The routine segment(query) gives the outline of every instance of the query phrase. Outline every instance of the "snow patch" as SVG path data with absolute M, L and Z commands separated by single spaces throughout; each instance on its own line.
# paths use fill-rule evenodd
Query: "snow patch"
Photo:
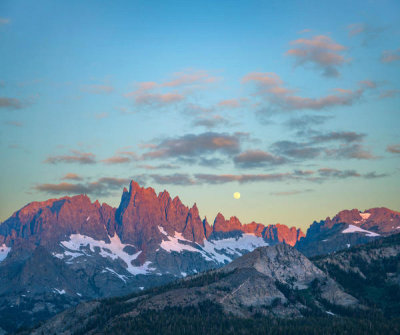
M 184 277 L 188 276 L 187 275 L 187 273 L 185 272 L 181 272 L 181 275 Z
M 163 240 L 160 245 L 160 247 L 168 252 L 174 251 L 179 253 L 185 251 L 200 253 L 205 260 L 224 264 L 231 261 L 235 258 L 242 255 L 246 251 L 253 251 L 256 247 L 267 246 L 270 245 L 264 241 L 264 239 L 253 234 L 243 234 L 241 237 L 233 238 L 235 237 L 209 241 L 204 239 L 204 246 L 192 242 L 184 238 L 181 233 L 175 232 L 173 236 L 168 236 L 168 240 Z M 159 226 L 160 233 L 163 233 L 163 228 Z
M 207 241 L 206 239 L 204 242 L 204 251 L 210 255 L 212 259 L 219 263 L 223 263 L 230 262 L 235 258 L 242 255 L 244 250 L 250 252 L 258 247 L 270 245 L 261 237 L 256 236 L 253 234 L 244 234 L 240 237 L 236 238 L 229 238 L 218 240 Z
M 327 314 L 334 316 L 335 314 L 329 311 L 326 311 Z
M 369 237 L 373 237 L 380 236 L 379 234 L 366 230 L 363 229 L 359 227 L 352 225 L 348 225 L 350 226 L 341 232 L 344 233 L 356 233 L 354 232 L 364 233 Z
M 52 289 L 56 292 L 54 293 L 57 293 L 61 295 L 65 294 L 66 292 L 64 289 L 60 290 L 56 288 Z
M 159 226 L 158 227 L 159 230 L 163 235 L 168 236 L 167 232 L 165 231 L 163 227 Z
M 5 244 L 1 244 L 3 245 L 0 245 L 0 262 L 2 262 L 7 256 L 11 249 L 11 247 L 7 247 Z
M 127 254 L 123 249 L 128 246 L 135 247 L 129 244 L 123 244 L 116 233 L 113 237 L 109 236 L 110 243 L 100 240 L 96 240 L 87 236 L 79 234 L 72 234 L 69 241 L 62 241 L 60 245 L 66 249 L 62 254 L 54 254 L 55 257 L 62 259 L 69 257 L 68 262 L 71 262 L 72 259 L 83 255 L 90 256 L 83 248 L 88 247 L 93 254 L 95 252 L 95 248 L 99 248 L 99 255 L 105 258 L 111 258 L 112 260 L 121 259 L 127 266 L 127 271 L 134 275 L 142 274 L 146 274 L 150 272 L 150 266 L 151 262 L 147 262 L 140 266 L 133 266 L 131 262 L 137 258 L 141 252 L 140 251 L 132 255 Z
M 86 219 L 86 221 L 89 221 L 90 217 L 89 215 Z
M 115 275 L 120 279 L 126 283 L 126 276 L 118 274 L 117 272 L 110 268 L 106 267 L 105 269 L 111 273 Z
M 346 244 L 347 248 L 350 248 L 351 245 L 350 244 Z
M 363 220 L 367 220 L 371 215 L 371 213 L 360 213 L 360 217 L 361 216 Z

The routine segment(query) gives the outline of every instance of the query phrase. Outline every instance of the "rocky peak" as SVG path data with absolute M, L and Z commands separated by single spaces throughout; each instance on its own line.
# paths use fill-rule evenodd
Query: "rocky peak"
M 242 229 L 242 225 L 238 218 L 234 216 L 230 217 L 230 219 L 226 220 L 224 216 L 220 213 L 218 213 L 214 221 L 213 231 L 216 232 L 222 232 L 241 231 Z
M 198 209 L 196 204 L 196 202 L 190 210 L 189 210 L 187 218 L 185 227 L 183 231 L 183 236 L 187 239 L 198 243 L 202 245 L 204 245 L 204 240 L 206 236 L 202 220 L 201 220 Z
M 289 228 L 285 225 L 279 224 L 271 225 L 267 226 L 263 233 L 264 238 L 267 242 L 271 244 L 271 245 L 279 243 L 285 243 L 289 245 L 294 246 L 301 238 L 305 236 L 301 229 L 297 229 L 294 227 Z

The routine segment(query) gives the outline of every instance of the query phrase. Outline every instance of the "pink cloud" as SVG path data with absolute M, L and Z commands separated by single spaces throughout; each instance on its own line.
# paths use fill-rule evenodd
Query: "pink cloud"
M 245 75 L 242 80 L 243 83 L 253 83 L 257 89 L 256 94 L 268 100 L 271 106 L 284 110 L 295 110 L 306 109 L 319 110 L 340 105 L 351 105 L 362 96 L 366 88 L 370 88 L 372 83 L 363 84 L 364 87 L 360 87 L 355 90 L 343 89 L 339 88 L 335 89 L 336 94 L 332 94 L 319 98 L 312 98 L 296 95 L 294 90 L 289 89 L 284 86 L 284 83 L 278 75 L 274 73 L 257 73 L 259 72 Z
M 346 47 L 334 41 L 329 36 L 319 35 L 309 39 L 303 38 L 298 39 L 291 42 L 291 44 L 295 47 L 287 51 L 286 55 L 290 56 L 295 58 L 297 66 L 308 64 L 311 64 L 322 70 L 324 76 L 332 77 L 340 75 L 337 68 L 347 62 L 347 61 L 341 53 L 346 49 Z

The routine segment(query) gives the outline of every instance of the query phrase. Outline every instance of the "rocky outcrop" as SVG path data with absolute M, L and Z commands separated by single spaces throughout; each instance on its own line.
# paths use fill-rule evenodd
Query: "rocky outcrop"
M 294 227 L 289 228 L 285 225 L 278 224 L 274 225 L 270 225 L 266 227 L 264 233 L 263 231 L 263 236 L 266 241 L 271 245 L 279 243 L 284 243 L 293 246 L 302 238 L 305 236 L 301 229 L 297 229 Z

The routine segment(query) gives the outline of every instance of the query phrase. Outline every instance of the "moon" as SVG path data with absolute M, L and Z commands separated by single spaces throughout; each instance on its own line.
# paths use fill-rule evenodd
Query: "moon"
M 240 199 L 240 195 L 241 196 L 239 192 L 235 192 L 233 195 L 234 198 L 236 199 Z

